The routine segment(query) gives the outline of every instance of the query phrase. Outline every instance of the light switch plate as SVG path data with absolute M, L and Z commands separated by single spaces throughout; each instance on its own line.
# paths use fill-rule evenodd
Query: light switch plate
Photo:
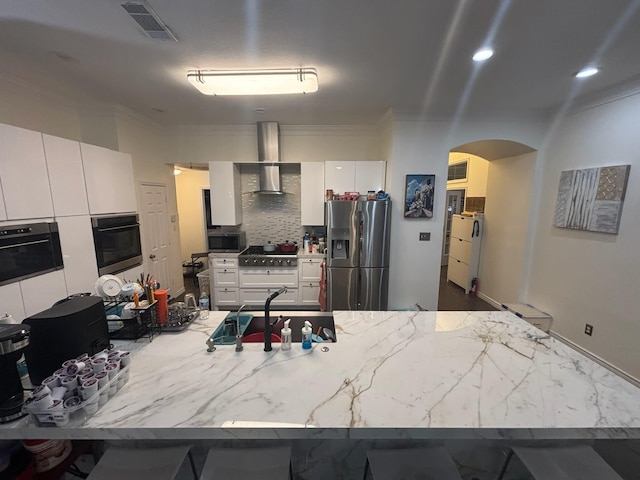
M 419 235 L 419 241 L 430 241 L 430 232 L 420 232 Z

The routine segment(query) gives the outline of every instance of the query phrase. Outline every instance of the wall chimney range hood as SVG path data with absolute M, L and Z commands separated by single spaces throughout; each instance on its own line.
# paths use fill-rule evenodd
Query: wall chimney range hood
M 254 193 L 262 194 L 281 195 L 285 193 L 281 188 L 280 158 L 279 139 L 279 126 L 277 122 L 257 122 L 257 129 L 258 153 L 258 162 L 260 166 L 259 179 L 260 189 Z

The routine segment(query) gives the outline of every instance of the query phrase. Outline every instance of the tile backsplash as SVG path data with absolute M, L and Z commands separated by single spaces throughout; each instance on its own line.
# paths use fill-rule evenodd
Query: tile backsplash
M 262 245 L 270 241 L 274 243 L 281 243 L 287 240 L 301 244 L 305 232 L 311 229 L 300 225 L 301 217 L 301 185 L 300 164 L 284 164 L 280 167 L 282 182 L 282 190 L 287 193 L 283 195 L 270 195 L 252 193 L 259 189 L 259 164 L 241 164 L 240 171 L 242 190 L 242 206 L 243 222 L 239 229 L 246 232 L 247 245 Z

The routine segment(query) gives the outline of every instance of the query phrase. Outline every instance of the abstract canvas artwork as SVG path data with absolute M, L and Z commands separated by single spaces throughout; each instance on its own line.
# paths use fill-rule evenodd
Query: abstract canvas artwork
M 561 172 L 553 223 L 556 227 L 590 231 L 613 234 L 617 234 L 629 175 L 630 165 L 611 166 L 565 171 Z

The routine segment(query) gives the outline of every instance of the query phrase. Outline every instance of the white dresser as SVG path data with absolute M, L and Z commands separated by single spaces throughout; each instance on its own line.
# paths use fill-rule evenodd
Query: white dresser
M 447 280 L 461 286 L 465 291 L 468 294 L 472 287 L 472 280 L 478 276 L 479 257 L 483 228 L 483 214 L 475 214 L 474 216 L 452 215 L 451 238 L 447 276 Z

